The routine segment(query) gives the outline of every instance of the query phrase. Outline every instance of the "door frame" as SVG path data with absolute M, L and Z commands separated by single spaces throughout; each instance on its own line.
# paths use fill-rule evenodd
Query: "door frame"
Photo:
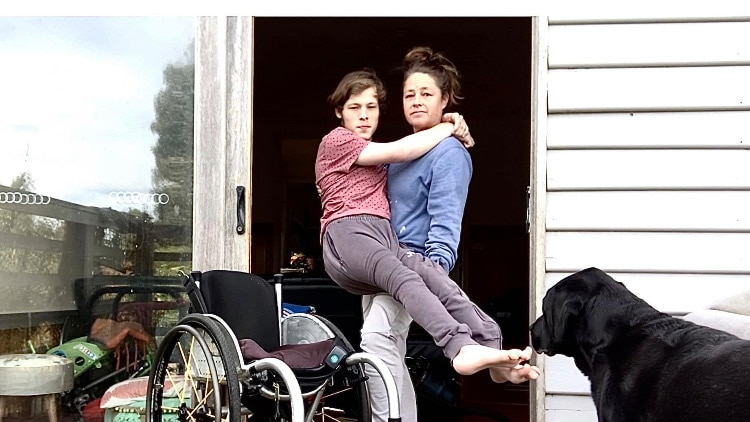
M 531 72 L 531 143 L 530 162 L 529 241 L 529 266 L 530 284 L 529 299 L 529 321 L 534 321 L 541 313 L 541 304 L 545 291 L 546 265 L 545 266 L 546 212 L 546 160 L 547 150 L 546 145 L 548 116 L 547 115 L 547 93 L 548 21 L 547 17 L 532 17 Z M 545 361 L 543 355 L 535 355 L 536 363 L 542 370 L 542 376 L 530 385 L 530 421 L 545 422 Z
M 193 265 L 196 270 L 221 269 L 251 271 L 250 264 L 252 193 L 251 167 L 252 163 L 252 142 L 253 17 L 211 17 L 197 17 L 196 26 L 195 146 L 193 248 Z M 531 76 L 531 108 L 529 234 L 529 277 L 529 320 L 533 321 L 541 312 L 541 301 L 545 291 L 546 184 L 547 89 L 548 18 L 532 16 Z M 538 356 L 535 363 L 543 370 L 542 377 L 530 386 L 530 420 L 541 422 L 545 421 L 545 390 L 544 357 Z M 243 233 L 237 233 L 237 186 L 245 186 L 245 225 Z
M 252 189 L 251 171 L 252 157 L 252 69 L 253 17 L 223 17 L 211 16 L 196 18 L 195 111 L 193 245 L 193 266 L 195 270 L 223 269 L 250 272 Z M 244 211 L 244 224 L 240 224 L 238 215 Z M 244 192 L 239 192 L 237 187 L 244 187 Z

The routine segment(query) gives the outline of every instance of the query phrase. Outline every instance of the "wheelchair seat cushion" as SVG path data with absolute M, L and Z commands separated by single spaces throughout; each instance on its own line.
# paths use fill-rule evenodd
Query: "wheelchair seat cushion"
M 243 358 L 247 360 L 256 360 L 266 358 L 277 358 L 289 366 L 292 370 L 313 369 L 317 369 L 326 366 L 326 359 L 333 349 L 336 343 L 336 339 L 329 339 L 313 343 L 284 345 L 269 351 L 265 350 L 252 339 L 240 339 L 239 343 Z

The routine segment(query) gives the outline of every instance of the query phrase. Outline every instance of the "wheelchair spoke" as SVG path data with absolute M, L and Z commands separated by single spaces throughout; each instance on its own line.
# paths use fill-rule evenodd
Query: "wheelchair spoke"
M 343 419 L 340 419 L 326 412 L 335 412 L 341 414 L 345 414 L 345 412 L 341 409 L 325 407 L 321 407 L 321 411 L 319 414 L 321 418 L 321 422 L 329 421 L 332 422 L 347 422 L 352 421 L 352 419 L 343 415 Z
M 325 394 L 323 397 L 324 400 L 335 396 L 352 390 L 352 388 L 351 387 L 347 387 L 334 392 L 329 394 Z
M 179 422 L 239 422 L 241 407 L 239 397 L 239 383 L 236 372 L 230 371 L 224 355 L 228 348 L 214 324 L 209 320 L 198 315 L 192 315 L 183 319 L 188 323 L 183 323 L 171 330 L 157 354 L 153 386 L 148 406 L 150 413 L 146 422 L 166 422 L 164 417 L 166 413 L 177 414 Z

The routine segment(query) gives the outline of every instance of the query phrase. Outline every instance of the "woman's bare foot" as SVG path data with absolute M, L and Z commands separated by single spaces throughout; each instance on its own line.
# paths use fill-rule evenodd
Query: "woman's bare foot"
M 516 384 L 531 380 L 536 380 L 542 372 L 538 367 L 524 363 L 513 368 L 497 367 L 488 368 L 492 380 L 497 383 L 503 383 L 509 381 L 512 383 Z
M 462 375 L 471 375 L 483 369 L 500 367 L 510 369 L 531 358 L 531 348 L 527 347 L 524 351 L 517 349 L 502 350 L 480 345 L 466 345 L 461 348 L 459 352 L 452 360 L 452 365 L 455 371 Z

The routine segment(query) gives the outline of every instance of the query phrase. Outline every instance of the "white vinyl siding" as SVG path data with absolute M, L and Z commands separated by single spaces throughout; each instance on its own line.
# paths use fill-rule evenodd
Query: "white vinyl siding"
M 677 148 L 750 149 L 750 111 L 722 112 L 673 112 L 627 113 L 567 114 L 556 114 L 549 116 L 547 145 L 550 150 L 571 149 L 618 148 L 622 149 Z
M 750 86 L 747 82 L 750 74 L 750 65 L 744 66 L 721 66 L 677 68 L 646 68 L 562 69 L 550 71 L 548 82 L 549 94 L 549 112 L 661 111 L 665 109 L 683 111 L 734 109 L 748 109 L 747 99 L 750 94 Z
M 547 415 L 546 422 L 570 422 L 597 421 L 596 413 L 593 403 L 589 397 L 565 395 L 559 395 L 551 394 L 547 396 L 546 404 L 547 408 Z
M 692 17 L 619 19 L 549 18 L 547 91 L 548 97 L 546 184 L 545 288 L 573 272 L 592 266 L 600 267 L 659 310 L 678 316 L 709 306 L 718 299 L 750 289 L 750 64 L 750 17 Z M 569 358 L 557 356 L 545 359 L 545 418 L 546 422 L 596 421 L 596 413 L 589 395 L 589 383 Z
M 599 191 L 549 192 L 547 200 L 548 217 L 546 229 L 556 231 L 604 231 L 616 227 L 622 231 L 675 232 L 693 231 L 698 232 L 750 232 L 750 191 L 723 190 L 719 191 L 691 191 L 691 195 L 685 195 L 685 191 Z
M 750 22 L 723 22 L 672 23 L 654 24 L 650 23 L 579 25 L 551 25 L 549 32 L 549 42 L 550 46 L 549 59 L 550 67 L 563 68 L 624 67 L 682 66 L 696 64 L 710 64 L 714 65 L 743 64 L 750 62 L 750 45 L 747 41 L 747 37 L 750 32 Z
M 750 150 L 675 149 L 625 150 L 606 149 L 608 150 L 557 150 L 548 152 L 548 191 L 601 190 L 681 190 L 687 193 L 692 190 L 733 190 L 750 188 Z

